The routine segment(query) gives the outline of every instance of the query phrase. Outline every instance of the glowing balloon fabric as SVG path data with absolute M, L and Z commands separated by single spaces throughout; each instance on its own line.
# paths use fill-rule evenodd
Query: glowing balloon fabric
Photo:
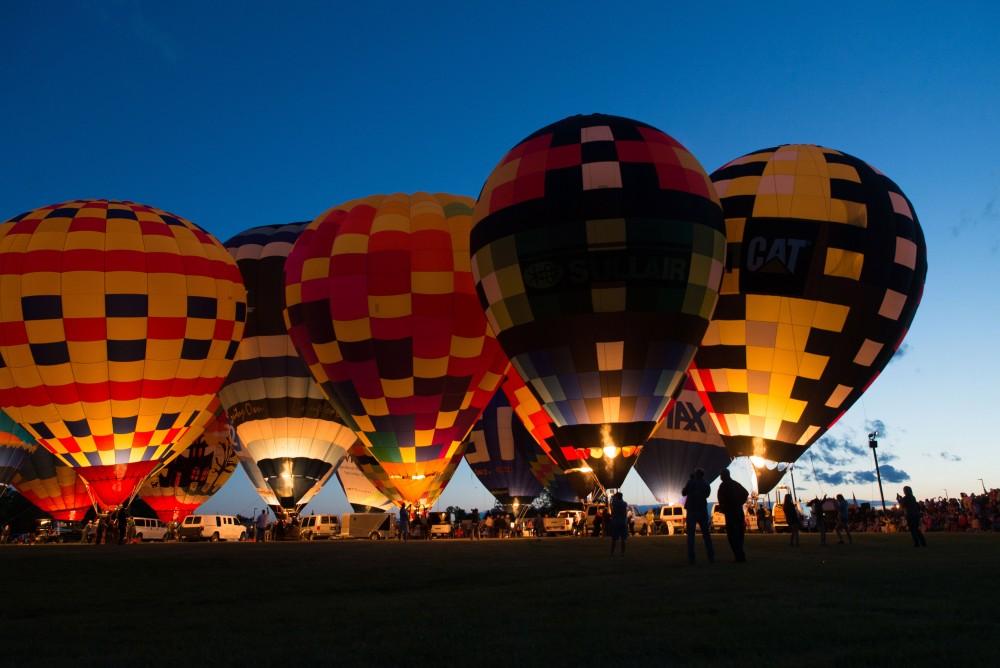
M 285 267 L 287 320 L 293 343 L 330 400 L 385 471 L 400 496 L 411 504 L 432 505 L 463 455 L 463 441 L 495 391 L 509 363 L 489 330 L 474 291 L 468 249 L 473 201 L 469 198 L 444 194 L 373 196 L 333 208 L 321 215 L 298 239 Z
M 712 482 L 729 463 L 730 459 L 723 442 L 695 389 L 693 382 L 686 376 L 684 386 L 675 399 L 669 404 L 663 420 L 645 445 L 635 467 L 637 472 L 660 503 L 677 503 L 681 498 L 681 492 L 693 472 L 699 468 L 704 470 L 706 482 Z
M 238 434 L 246 455 L 254 461 L 262 479 L 270 487 L 275 499 L 286 510 L 300 510 L 321 488 L 357 438 L 326 399 L 292 344 L 284 322 L 284 265 L 293 245 L 307 223 L 253 227 L 224 243 L 237 263 L 248 291 L 248 314 L 245 333 L 231 371 L 219 395 Z
M 582 457 L 605 487 L 619 487 L 688 367 L 714 308 L 725 255 L 725 240 L 721 209 L 709 179 L 697 160 L 673 138 L 644 123 L 613 116 L 574 116 L 539 130 L 514 147 L 491 173 L 477 201 L 471 247 L 477 289 L 489 321 L 513 364 L 555 422 L 556 461 L 565 468 Z
M 38 447 L 25 459 L 12 482 L 17 491 L 39 509 L 56 519 L 68 521 L 81 521 L 92 506 L 92 501 L 85 482 L 77 473 L 75 469 L 66 465 L 45 449 Z
M 368 464 L 378 466 L 374 459 L 364 452 L 364 447 L 358 444 L 341 463 L 337 469 L 336 475 L 348 502 L 355 512 L 392 511 L 396 506 L 370 478 L 371 472 L 369 467 L 367 475 L 358 462 L 358 458 L 366 458 Z M 384 474 L 371 476 L 384 488 L 389 479 Z
M 10 483 L 14 476 L 20 468 L 26 457 L 37 448 L 33 438 L 19 425 L 0 410 L 0 487 Z
M 692 376 L 732 456 L 751 455 L 792 463 L 858 399 L 889 361 L 909 328 L 920 300 L 927 269 L 925 240 L 912 206 L 896 184 L 865 162 L 839 151 L 811 145 L 788 145 L 752 153 L 732 161 L 712 174 L 726 217 L 729 254 L 718 307 L 697 355 Z
M 130 201 L 78 200 L 27 211 L 0 226 L 0 404 L 44 446 L 65 462 L 80 469 L 101 505 L 114 506 L 126 501 L 144 477 L 190 427 L 215 394 L 229 370 L 244 326 L 245 292 L 235 264 L 216 239 L 182 217 Z
M 502 504 L 529 503 L 543 490 L 543 484 L 536 478 L 531 466 L 531 460 L 536 456 L 544 457 L 533 437 L 515 414 L 503 392 L 498 392 L 489 403 L 469 436 L 465 457 L 473 472 L 490 493 Z
M 140 489 L 139 497 L 154 510 L 162 522 L 180 522 L 206 501 L 228 481 L 236 466 L 235 435 L 224 411 L 216 404 L 218 410 L 203 424 L 198 425 L 202 432 L 195 441 L 162 466 Z

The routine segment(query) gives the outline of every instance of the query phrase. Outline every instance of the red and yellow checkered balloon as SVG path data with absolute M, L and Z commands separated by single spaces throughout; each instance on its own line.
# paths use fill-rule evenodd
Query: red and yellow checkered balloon
M 404 502 L 430 506 L 443 489 L 464 452 L 463 441 L 499 385 L 508 363 L 488 326 L 474 289 L 470 265 L 469 238 L 473 200 L 455 195 L 420 193 L 369 197 L 332 208 L 316 219 L 297 241 L 285 265 L 287 322 L 294 344 L 329 400 L 379 463 Z
M 159 460 L 168 455 L 211 402 L 229 370 L 244 328 L 247 295 L 235 262 L 216 239 L 191 222 L 157 208 L 126 201 L 78 200 L 39 208 L 0 224 L 0 405 L 61 461 L 80 470 L 101 506 L 116 506 L 126 501 Z

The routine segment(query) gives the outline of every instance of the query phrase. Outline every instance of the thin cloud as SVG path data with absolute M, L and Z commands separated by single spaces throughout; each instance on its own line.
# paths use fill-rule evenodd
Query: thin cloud
M 910 343 L 904 343 L 899 346 L 890 359 L 890 363 L 896 361 L 904 357 L 909 354 L 910 348 Z
M 940 457 L 945 460 L 951 462 L 957 462 L 962 461 L 962 457 L 958 455 L 944 451 L 940 452 Z

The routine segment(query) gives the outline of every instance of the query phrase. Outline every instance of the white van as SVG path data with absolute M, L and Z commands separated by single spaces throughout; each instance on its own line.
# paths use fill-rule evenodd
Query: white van
M 234 516 L 210 515 L 190 515 L 184 520 L 179 529 L 179 537 L 181 541 L 209 540 L 215 542 L 222 540 L 228 541 L 232 540 L 243 541 L 246 537 L 246 529 Z
M 335 515 L 312 515 L 302 518 L 299 530 L 299 536 L 301 540 L 309 540 L 328 539 L 340 536 L 341 530 L 339 518 Z
M 135 529 L 134 537 L 140 541 L 163 541 L 167 532 L 167 526 L 158 519 L 152 518 L 135 517 L 131 519 L 134 523 Z
M 661 533 L 665 533 L 669 535 L 682 534 L 686 533 L 686 510 L 683 505 L 679 504 L 661 506 L 656 521 L 661 529 Z

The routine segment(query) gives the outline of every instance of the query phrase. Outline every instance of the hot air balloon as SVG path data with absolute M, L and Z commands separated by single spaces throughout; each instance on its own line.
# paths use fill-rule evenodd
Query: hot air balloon
M 926 244 L 912 205 L 895 183 L 865 162 L 839 151 L 813 145 L 785 145 L 748 154 L 725 165 L 711 175 L 725 211 L 729 252 L 719 303 L 696 358 L 692 377 L 731 455 L 757 457 L 758 470 L 780 471 L 760 461 L 793 462 L 856 401 L 888 363 L 909 328 L 921 296 L 927 269 Z
M 17 491 L 35 506 L 55 519 L 67 521 L 82 521 L 93 503 L 85 482 L 77 473 L 77 469 L 67 466 L 45 449 L 38 447 L 25 459 L 11 482 Z
M 250 483 L 265 504 L 271 508 L 279 518 L 285 513 L 273 491 L 268 484 L 256 463 L 253 457 L 241 442 L 237 434 L 234 444 L 236 456 Z
M 436 500 L 464 453 L 464 440 L 498 386 L 508 363 L 488 327 L 475 294 L 469 263 L 468 240 L 473 202 L 468 197 L 420 193 L 369 197 L 332 208 L 315 220 L 297 241 L 285 266 L 287 321 L 294 344 L 327 397 L 385 471 L 401 499 L 410 504 L 428 506 Z
M 0 493 L 2 488 L 10 483 L 27 456 L 33 452 L 37 446 L 31 436 L 19 425 L 0 410 Z
M 284 512 L 298 513 L 320 489 L 357 439 L 325 398 L 289 338 L 283 317 L 284 297 L 283 269 L 288 255 L 307 222 L 252 228 L 233 237 L 225 245 L 237 263 L 248 291 L 248 315 L 245 333 L 231 371 L 219 394 L 248 458 L 253 460 L 260 474 Z
M 355 512 L 388 512 L 396 508 L 394 504 L 369 477 L 388 483 L 388 477 L 384 475 L 371 476 L 371 469 L 367 475 L 362 469 L 357 459 L 368 459 L 368 464 L 377 466 L 377 462 L 366 453 L 363 446 L 359 443 L 350 450 L 348 455 L 341 463 L 337 469 L 336 476 L 349 504 Z
M 682 379 L 714 309 L 725 256 L 725 239 L 721 209 L 708 177 L 694 156 L 670 136 L 646 124 L 616 116 L 592 115 L 570 117 L 535 132 L 510 151 L 489 176 L 477 201 L 471 245 L 477 290 L 489 321 L 515 368 L 555 422 L 555 460 L 565 469 L 591 470 L 604 488 L 618 488 Z
M 204 412 L 210 416 L 208 420 L 199 420 L 196 428 L 202 432 L 193 442 L 159 468 L 140 489 L 139 497 L 152 508 L 162 522 L 180 522 L 206 501 L 228 481 L 236 466 L 237 458 L 234 445 L 235 435 L 225 412 L 216 400 L 213 405 L 218 409 L 212 413 Z
M 529 503 L 543 491 L 543 485 L 536 477 L 531 467 L 531 459 L 537 454 L 544 457 L 533 437 L 515 414 L 503 392 L 498 392 L 494 396 L 469 436 L 465 458 L 473 472 L 487 490 L 503 505 L 522 504 Z
M 700 399 L 692 381 L 687 376 L 682 389 L 668 406 L 662 421 L 644 447 L 641 455 L 635 465 L 636 471 L 660 503 L 675 504 L 681 499 L 681 492 L 693 472 L 699 468 L 704 471 L 706 482 L 712 482 L 731 461 L 720 436 Z
M 127 201 L 77 200 L 44 207 L 16 216 L 0 226 L 0 405 L 42 445 L 85 477 L 95 498 L 103 507 L 118 506 L 131 498 L 140 483 L 186 432 L 211 401 L 228 372 L 242 334 L 245 311 L 245 291 L 236 265 L 216 239 L 191 222 L 159 209 Z
M 555 440 L 554 431 L 555 425 L 552 419 L 512 366 L 501 386 L 501 390 L 521 422 L 533 437 L 544 457 L 534 457 L 531 462 L 531 467 L 536 477 L 555 499 L 565 502 L 585 500 L 596 491 L 596 486 L 584 459 L 568 459 L 569 473 L 555 463 L 559 452 L 559 447 Z

